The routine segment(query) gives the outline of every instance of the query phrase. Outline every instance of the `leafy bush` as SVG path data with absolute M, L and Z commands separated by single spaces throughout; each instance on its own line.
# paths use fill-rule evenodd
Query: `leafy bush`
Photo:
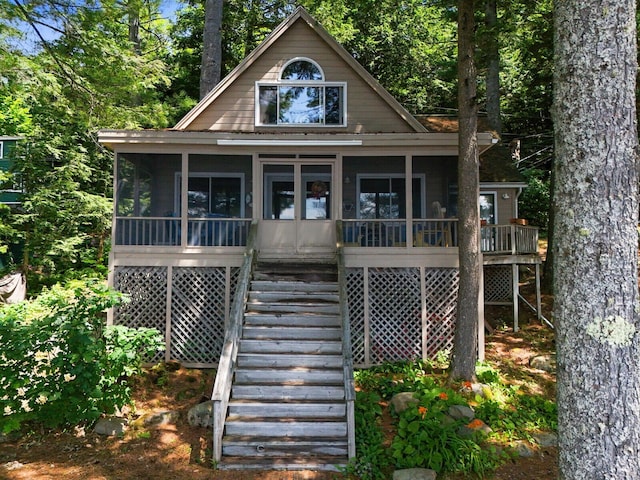
M 355 407 L 356 443 L 356 459 L 349 464 L 347 472 L 356 476 L 362 480 L 381 480 L 385 478 L 384 469 L 390 464 L 384 446 L 384 434 L 381 428 L 380 419 L 382 415 L 381 399 L 378 393 L 359 391 L 356 397 Z
M 496 444 L 506 444 L 515 439 L 532 439 L 534 433 L 542 430 L 553 431 L 557 430 L 557 411 L 555 403 L 538 396 L 520 394 L 518 387 L 509 384 L 493 364 L 479 363 L 476 370 L 480 385 L 467 383 L 450 385 L 440 367 L 426 361 L 391 363 L 356 372 L 355 378 L 359 391 L 356 404 L 357 420 L 356 438 L 357 446 L 357 458 L 351 465 L 350 473 L 358 473 L 364 479 L 386 478 L 381 472 L 389 465 L 399 468 L 425 467 L 440 472 L 472 472 L 481 476 L 494 469 L 508 457 L 508 449 L 499 455 Z M 385 450 L 381 446 L 383 439 L 378 427 L 380 412 L 380 398 L 390 399 L 395 393 L 412 391 L 419 402 L 396 416 L 396 433 L 389 448 Z M 449 416 L 449 407 L 454 405 L 471 406 L 475 413 L 475 420 L 456 420 Z M 485 431 L 487 424 L 492 431 Z
M 57 286 L 45 291 L 36 300 L 5 306 L 0 312 L 0 342 L 2 349 L 0 356 L 0 389 L 3 393 L 0 404 L 3 414 L 0 418 L 0 431 L 8 432 L 19 429 L 24 422 L 33 422 L 52 427 L 91 423 L 104 413 L 109 414 L 131 402 L 131 393 L 127 383 L 127 377 L 138 372 L 143 359 L 162 348 L 164 342 L 156 329 L 130 329 L 120 326 L 105 326 L 105 310 L 118 304 L 124 300 L 123 296 L 100 283 L 76 281 L 64 288 Z
M 447 414 L 450 405 L 466 405 L 464 398 L 454 391 L 442 388 L 435 388 L 419 394 L 419 404 L 410 407 L 399 415 L 398 430 L 391 447 L 396 466 L 400 468 L 428 468 L 438 472 L 473 472 L 481 475 L 497 466 L 499 459 L 494 449 L 480 446 L 484 436 L 480 431 L 469 428 L 464 429 L 469 420 L 455 420 Z
M 528 185 L 523 191 L 519 198 L 519 215 L 523 218 L 528 219 L 530 224 L 537 226 L 544 232 L 548 230 L 551 195 L 549 173 L 535 168 L 531 168 L 524 171 L 523 173 Z

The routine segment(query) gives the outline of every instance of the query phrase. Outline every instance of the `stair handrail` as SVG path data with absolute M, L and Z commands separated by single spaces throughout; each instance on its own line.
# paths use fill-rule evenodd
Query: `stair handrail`
M 244 256 L 230 313 L 229 323 L 226 329 L 224 342 L 221 353 L 212 394 L 213 436 L 213 460 L 218 463 L 222 457 L 222 440 L 224 432 L 224 426 L 230 395 L 231 386 L 234 372 L 242 329 L 244 314 L 249 292 L 249 283 L 257 255 L 256 242 L 258 225 L 255 219 L 251 224 Z
M 346 277 L 346 271 L 343 248 L 343 226 L 341 221 L 336 221 L 336 234 L 337 240 L 336 247 L 340 305 L 340 313 L 342 324 L 343 371 L 344 375 L 345 395 L 347 422 L 348 456 L 351 460 L 356 457 L 355 429 L 355 402 L 356 396 L 353 371 L 353 359 L 351 343 L 350 321 Z

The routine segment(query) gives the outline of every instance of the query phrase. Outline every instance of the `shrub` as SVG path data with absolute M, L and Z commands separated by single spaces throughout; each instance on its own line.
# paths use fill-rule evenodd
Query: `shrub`
M 424 392 L 419 397 L 419 404 L 410 407 L 399 415 L 397 434 L 391 446 L 393 457 L 397 468 L 428 468 L 438 472 L 471 472 L 481 475 L 495 468 L 499 462 L 499 458 L 494 449 L 481 446 L 483 435 L 480 431 L 472 435 L 461 433 L 468 420 L 455 420 L 447 415 L 449 406 L 466 404 L 460 395 L 449 389 L 435 388 Z
M 163 344 L 159 331 L 152 329 L 130 329 L 123 326 L 105 326 L 105 310 L 125 301 L 122 295 L 106 287 L 103 283 L 76 281 L 64 288 L 57 286 L 45 291 L 34 300 L 4 307 L 0 312 L 0 343 L 3 347 L 0 356 L 0 389 L 3 393 L 0 402 L 3 414 L 0 418 L 0 430 L 6 433 L 19 429 L 24 422 L 33 422 L 48 427 L 56 427 L 92 423 L 103 413 L 110 414 L 132 400 L 127 377 L 138 372 L 143 359 L 162 348 Z
M 371 392 L 358 391 L 355 404 L 356 448 L 356 459 L 351 462 L 347 469 L 347 473 L 355 475 L 362 480 L 381 480 L 387 477 L 383 471 L 389 464 L 388 456 L 384 446 L 384 434 L 381 428 L 380 421 L 382 415 L 381 398 L 377 393 Z

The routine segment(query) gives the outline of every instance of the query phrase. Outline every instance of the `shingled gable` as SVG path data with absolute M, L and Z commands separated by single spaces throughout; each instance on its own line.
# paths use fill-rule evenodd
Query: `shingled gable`
M 298 128 L 255 127 L 255 81 L 276 81 L 280 69 L 286 61 L 298 57 L 312 58 L 318 62 L 325 71 L 328 81 L 347 81 L 348 89 L 347 110 L 348 118 L 346 127 L 323 127 L 323 133 L 428 133 L 427 129 L 407 111 L 302 7 L 298 7 L 293 14 L 283 22 L 251 53 L 204 98 L 174 126 L 174 130 L 187 131 L 209 131 L 259 133 L 304 133 Z

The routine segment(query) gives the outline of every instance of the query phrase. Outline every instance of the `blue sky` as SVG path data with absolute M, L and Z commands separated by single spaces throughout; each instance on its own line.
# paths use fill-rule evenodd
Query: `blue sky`
M 25 38 L 21 40 L 12 41 L 12 45 L 25 52 L 35 52 L 39 50 L 40 39 L 31 26 L 26 22 L 13 22 L 12 25 L 16 27 L 24 33 Z M 160 10 L 163 16 L 172 22 L 176 19 L 176 11 L 180 9 L 183 5 L 177 0 L 161 0 Z M 50 41 L 58 37 L 59 33 L 54 30 L 43 25 L 37 24 L 38 30 L 45 40 Z

